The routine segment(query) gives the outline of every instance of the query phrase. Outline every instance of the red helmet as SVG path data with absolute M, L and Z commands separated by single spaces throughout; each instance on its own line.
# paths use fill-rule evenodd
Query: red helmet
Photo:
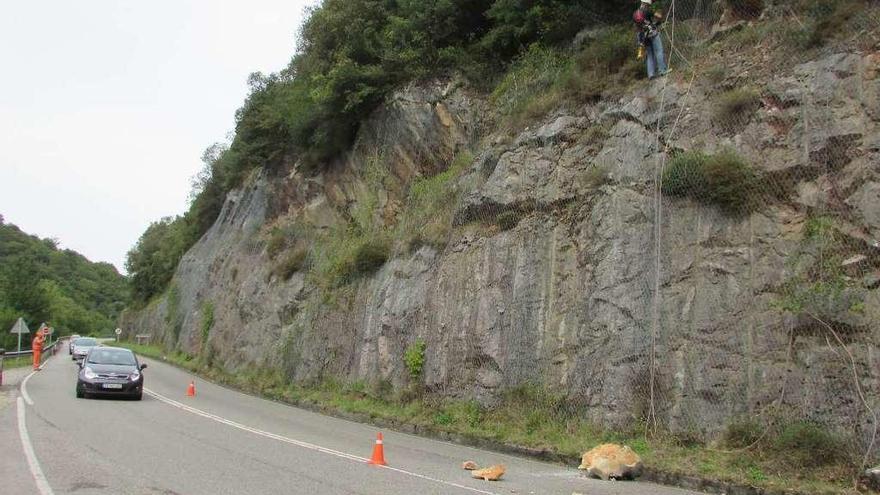
M 633 17 L 633 21 L 638 24 L 642 24 L 645 20 L 645 16 L 644 12 L 640 9 L 634 12 Z

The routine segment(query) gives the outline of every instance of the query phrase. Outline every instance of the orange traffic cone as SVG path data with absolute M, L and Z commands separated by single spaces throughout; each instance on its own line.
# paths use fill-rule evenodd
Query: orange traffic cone
M 194 397 L 196 393 L 195 390 L 194 381 L 191 381 L 187 389 L 186 396 L 190 397 Z
M 378 432 L 371 459 L 368 462 L 368 464 L 385 466 L 387 464 L 384 458 L 383 436 L 381 432 Z

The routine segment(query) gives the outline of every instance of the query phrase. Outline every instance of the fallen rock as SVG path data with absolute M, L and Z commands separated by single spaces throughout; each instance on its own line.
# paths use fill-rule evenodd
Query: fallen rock
M 467 470 L 474 470 L 478 469 L 478 465 L 473 461 L 469 461 L 462 462 L 462 469 Z
M 472 471 L 472 478 L 482 479 L 486 481 L 497 481 L 502 477 L 506 470 L 504 465 L 495 465 L 490 467 L 478 470 Z
M 871 490 L 876 491 L 880 491 L 880 466 L 874 468 L 866 470 L 862 477 L 862 483 L 865 488 Z
M 615 479 L 633 479 L 641 475 L 642 467 L 641 458 L 630 447 L 613 444 L 602 444 L 584 454 L 579 469 L 584 470 L 591 476 L 600 478 L 604 480 Z

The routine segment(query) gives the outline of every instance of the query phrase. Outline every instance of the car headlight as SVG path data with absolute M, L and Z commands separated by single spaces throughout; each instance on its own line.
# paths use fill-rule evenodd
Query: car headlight
M 132 381 L 137 381 L 140 377 L 140 373 L 138 372 L 134 372 L 129 376 L 129 380 Z
M 84 370 L 84 377 L 87 379 L 93 379 L 97 378 L 98 375 L 89 367 L 85 367 Z

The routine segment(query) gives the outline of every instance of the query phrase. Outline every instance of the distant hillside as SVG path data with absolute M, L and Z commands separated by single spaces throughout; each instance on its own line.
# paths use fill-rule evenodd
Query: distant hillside
M 44 320 L 56 328 L 57 335 L 74 333 L 85 334 L 104 332 L 112 328 L 120 310 L 124 307 L 128 292 L 125 279 L 111 264 L 91 262 L 75 251 L 59 249 L 53 239 L 41 239 L 23 232 L 17 226 L 3 222 L 0 215 L 0 336 L 0 345 L 9 348 L 15 344 L 15 337 L 7 333 L 18 317 L 23 317 L 32 331 Z

